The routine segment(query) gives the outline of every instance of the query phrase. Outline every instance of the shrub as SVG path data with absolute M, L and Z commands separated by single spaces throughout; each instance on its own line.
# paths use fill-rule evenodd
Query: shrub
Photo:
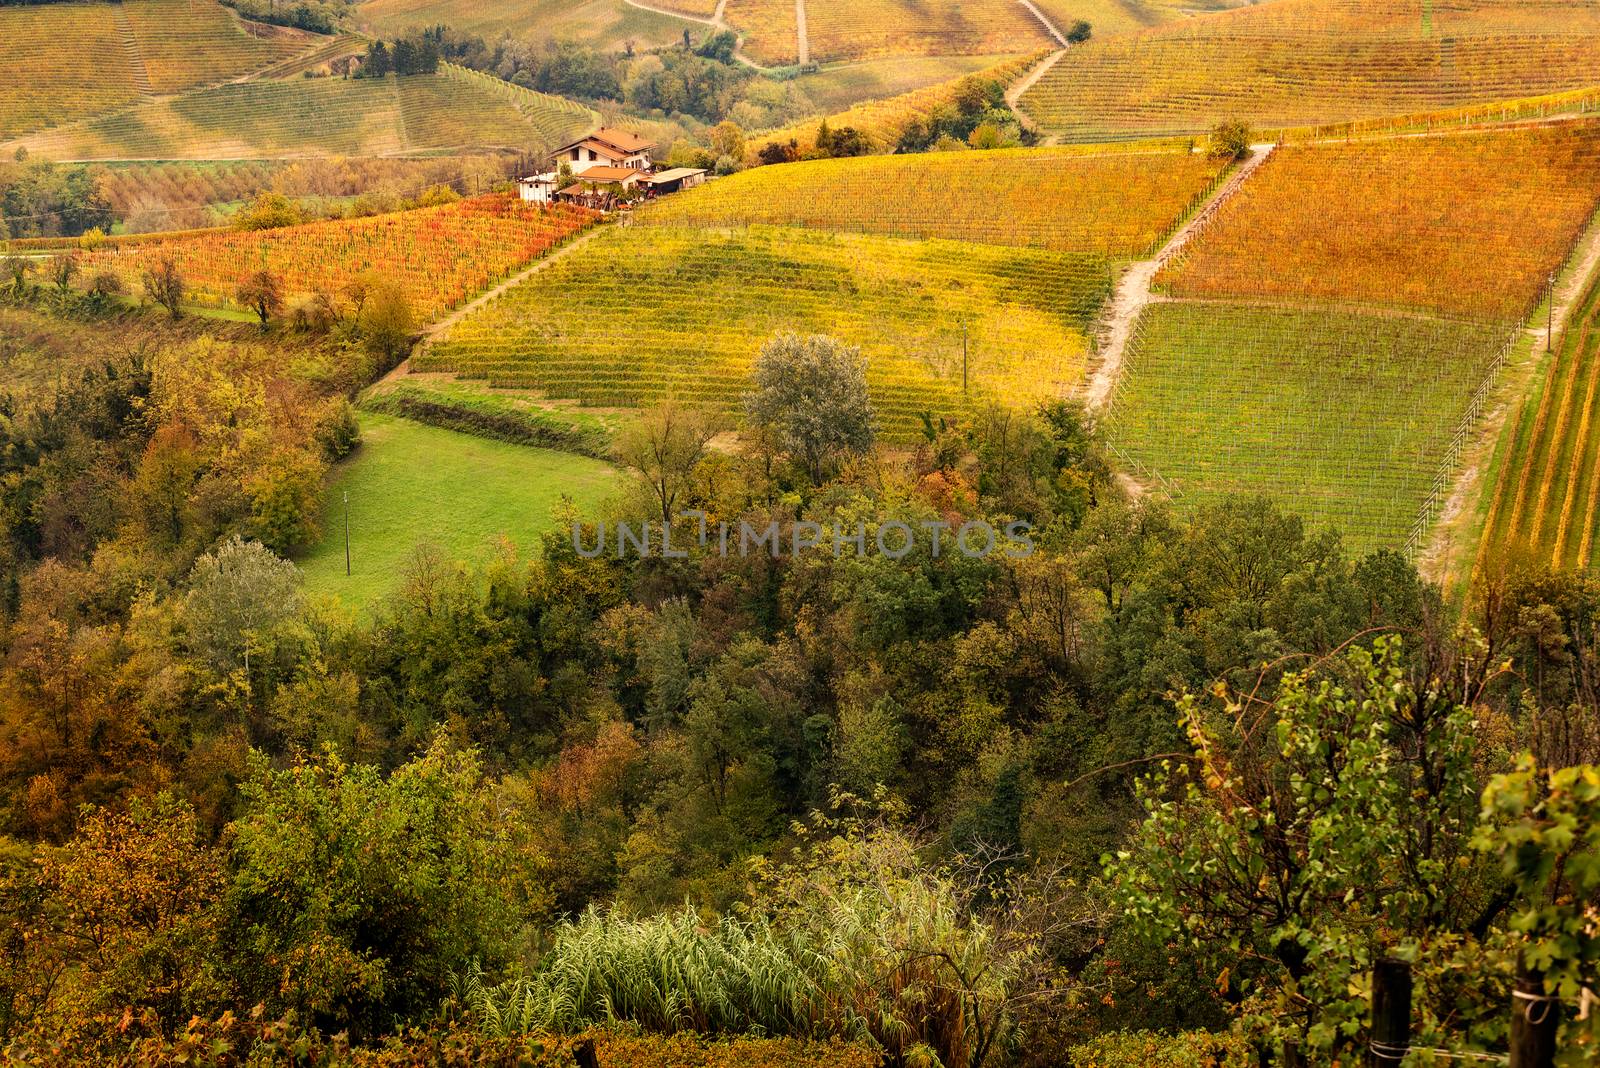
M 1070 1051 L 1067 1061 L 1076 1068 L 1242 1068 L 1251 1062 L 1249 1045 L 1239 1036 L 1192 1032 L 1171 1036 L 1147 1032 L 1125 1032 L 1101 1036 Z

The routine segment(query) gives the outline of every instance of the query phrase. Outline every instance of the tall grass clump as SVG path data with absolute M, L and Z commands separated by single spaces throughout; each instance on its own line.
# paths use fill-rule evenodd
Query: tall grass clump
M 976 1068 L 1015 1043 L 1028 972 L 1039 952 L 1037 938 L 1019 936 L 1002 912 L 985 915 L 984 895 L 993 890 L 953 871 L 927 865 L 914 842 L 899 832 L 854 821 L 820 821 L 812 828 L 796 828 L 804 843 L 789 864 L 755 866 L 751 898 L 732 914 L 707 923 L 691 908 L 649 919 L 593 909 L 556 929 L 550 950 L 532 973 L 492 986 L 475 970 L 463 979 L 458 1000 L 486 1031 L 500 1036 L 531 1032 L 568 1033 L 595 1025 L 624 1024 L 655 1032 L 843 1039 L 864 1044 L 893 1066 Z

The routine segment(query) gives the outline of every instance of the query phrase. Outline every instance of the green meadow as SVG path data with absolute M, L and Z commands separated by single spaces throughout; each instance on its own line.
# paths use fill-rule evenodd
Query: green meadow
M 615 467 L 583 456 L 493 441 L 374 413 L 361 413 L 362 445 L 334 471 L 328 485 L 322 519 L 324 539 L 299 560 L 309 591 L 334 595 L 353 607 L 367 608 L 397 588 L 420 544 L 437 546 L 451 559 L 477 563 L 487 559 L 503 536 L 525 555 L 535 552 L 540 536 L 556 526 L 555 511 L 566 496 L 581 510 L 591 510 L 607 499 L 620 485 Z M 345 494 L 349 494 L 350 574 L 346 575 L 345 542 Z

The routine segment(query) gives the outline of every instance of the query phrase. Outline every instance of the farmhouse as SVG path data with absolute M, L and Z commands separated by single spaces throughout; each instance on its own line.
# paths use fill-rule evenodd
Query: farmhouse
M 584 174 L 591 168 L 604 167 L 649 171 L 652 167 L 650 153 L 657 145 L 630 132 L 607 127 L 602 127 L 594 132 L 557 150 L 552 157 L 556 168 L 565 162 L 576 176 Z

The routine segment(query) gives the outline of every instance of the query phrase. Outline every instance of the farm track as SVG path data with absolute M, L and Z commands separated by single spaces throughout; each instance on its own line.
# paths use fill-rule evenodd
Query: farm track
M 516 286 L 568 256 L 609 228 L 611 224 L 602 223 L 593 227 L 554 252 L 540 258 L 429 326 L 424 330 L 416 351 L 425 352 L 435 339 L 464 319 L 492 302 Z M 388 385 L 410 373 L 411 359 L 407 358 L 381 379 L 378 385 Z
M 1560 343 L 1540 367 L 1537 406 L 1530 393 L 1513 425 L 1477 551 L 1474 574 L 1488 565 L 1518 560 L 1554 567 L 1587 567 L 1591 560 L 1600 494 L 1600 471 L 1595 470 L 1600 443 L 1594 416 L 1595 401 L 1600 389 L 1600 276 L 1593 274 L 1594 256 L 1584 256 L 1570 278 L 1557 297 L 1556 321 Z M 1569 322 L 1575 314 L 1581 316 L 1581 328 L 1573 332 Z M 1531 330 L 1537 344 L 1544 344 L 1545 330 Z M 1582 286 L 1573 297 L 1574 284 Z
M 1027 8 L 1044 27 L 1051 36 L 1064 50 L 1070 47 L 1070 43 L 1064 35 L 1048 16 L 1031 0 L 1018 0 L 1023 6 Z
M 1600 278 L 1600 220 L 1597 216 L 1556 288 L 1552 313 L 1525 330 L 1533 345 L 1535 367 L 1507 393 L 1507 397 L 1488 413 L 1477 431 L 1477 442 L 1464 459 L 1425 554 L 1419 558 L 1419 568 L 1428 579 L 1443 580 L 1454 574 L 1477 576 L 1489 556 L 1526 537 L 1530 499 L 1549 489 L 1531 485 L 1540 457 L 1534 450 L 1549 437 L 1551 420 L 1566 420 L 1567 412 L 1553 413 L 1556 395 L 1563 390 L 1568 331 L 1589 300 L 1591 288 Z M 1584 567 L 1590 557 L 1600 479 L 1599 472 L 1590 481 L 1577 556 Z M 1480 491 L 1492 494 L 1481 531 L 1465 530 L 1473 502 Z M 1509 450 L 1492 485 L 1479 486 L 1506 434 L 1514 435 L 1503 446 Z M 1547 323 L 1553 321 L 1561 347 L 1553 356 L 1539 359 L 1547 344 Z
M 765 73 L 776 69 L 761 65 L 749 57 L 743 50 L 744 35 L 725 21 L 726 0 L 721 0 L 710 18 L 695 16 L 653 5 L 641 0 L 624 0 L 624 3 L 637 9 L 711 27 L 719 32 L 733 32 L 737 41 L 733 55 L 735 60 L 756 71 Z
M 799 65 L 804 66 L 810 62 L 810 48 L 807 12 L 804 0 L 795 0 L 796 29 L 797 41 L 797 60 Z
M 1036 85 L 1067 53 L 1067 48 L 1063 47 L 1049 55 L 1022 79 L 1006 90 L 1005 99 L 1007 104 L 1025 128 L 1036 131 L 1040 130 L 1039 124 L 1021 107 L 1021 97 Z
M 1103 321 L 1102 345 L 1099 364 L 1083 393 L 1083 398 L 1091 411 L 1101 410 L 1108 403 L 1116 384 L 1135 325 L 1146 306 L 1166 300 L 1152 293 L 1151 284 L 1163 265 L 1186 246 L 1248 181 L 1272 154 L 1276 145 L 1254 145 L 1252 157 L 1237 169 L 1174 235 L 1152 259 L 1132 264 L 1119 281 L 1109 309 Z

